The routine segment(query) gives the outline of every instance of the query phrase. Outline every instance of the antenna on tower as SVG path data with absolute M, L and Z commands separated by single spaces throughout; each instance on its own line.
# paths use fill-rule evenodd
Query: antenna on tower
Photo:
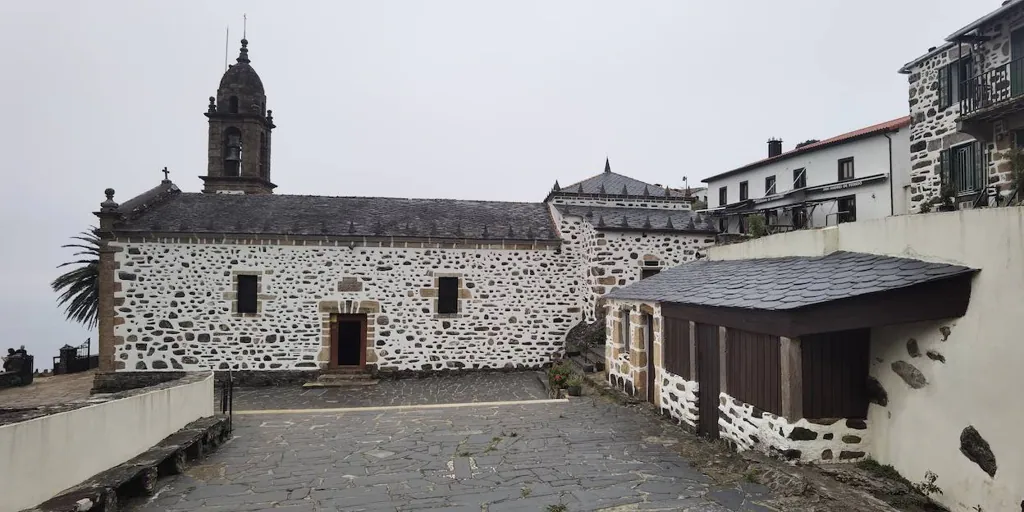
M 246 32 L 247 16 L 244 12 L 243 15 L 243 39 L 247 38 L 246 37 Z
M 226 71 L 228 68 L 228 55 L 229 33 L 229 26 L 226 26 L 225 52 L 224 55 L 224 70 Z

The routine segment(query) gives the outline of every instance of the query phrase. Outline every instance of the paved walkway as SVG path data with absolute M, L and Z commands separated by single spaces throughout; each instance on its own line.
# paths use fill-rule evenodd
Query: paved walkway
M 530 400 L 547 398 L 543 385 L 539 379 L 544 377 L 543 372 L 478 372 L 460 375 L 441 375 L 393 380 L 386 379 L 373 386 L 334 388 L 264 387 L 260 388 L 238 388 L 235 394 L 235 410 L 306 409 L 463 403 Z
M 185 475 L 169 478 L 155 497 L 134 509 L 142 511 L 240 511 L 263 510 L 319 511 L 401 511 L 424 510 L 475 511 L 587 511 L 596 510 L 749 511 L 770 510 L 757 504 L 767 489 L 750 483 L 719 486 L 687 464 L 673 448 L 674 439 L 660 436 L 663 427 L 634 411 L 600 398 L 585 397 L 566 401 L 541 400 L 497 405 L 404 407 L 383 410 L 303 412 L 255 411 L 235 416 L 235 438 Z M 389 404 L 419 403 L 427 396 L 476 398 L 481 402 L 504 396 L 524 396 L 515 384 L 528 383 L 532 373 L 477 377 L 477 381 L 409 380 L 394 384 L 401 393 L 386 397 Z M 289 391 L 300 405 L 351 403 L 339 397 L 314 397 L 293 387 L 251 393 L 243 402 L 262 396 L 275 399 L 265 409 L 280 409 Z M 464 383 L 486 381 L 496 389 L 475 389 Z

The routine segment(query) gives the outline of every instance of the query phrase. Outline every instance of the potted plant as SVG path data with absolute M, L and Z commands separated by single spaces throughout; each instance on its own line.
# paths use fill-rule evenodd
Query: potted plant
M 572 375 L 572 371 L 565 363 L 557 363 L 548 370 L 549 385 L 555 390 L 567 387 L 567 383 Z
M 582 392 L 582 379 L 579 377 L 574 375 L 568 379 L 566 383 L 566 387 L 567 391 L 570 396 L 581 396 Z

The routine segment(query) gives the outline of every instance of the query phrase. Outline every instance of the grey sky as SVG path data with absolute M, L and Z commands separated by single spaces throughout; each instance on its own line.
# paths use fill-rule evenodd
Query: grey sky
M 104 187 L 114 187 L 120 202 L 157 184 L 165 165 L 182 190 L 198 192 L 205 169 L 207 125 L 202 115 L 224 69 L 224 26 L 231 24 L 230 59 L 236 58 L 243 11 L 248 14 L 251 64 L 261 74 L 275 121 L 272 178 L 281 193 L 541 201 L 556 178 L 564 185 L 601 171 L 607 154 L 615 171 L 650 182 L 680 185 L 683 175 L 695 186 L 702 178 L 765 156 L 769 136 L 783 137 L 786 149 L 807 138 L 822 138 L 908 113 L 906 78 L 895 71 L 959 27 L 998 7 L 999 1 L 926 0 L 649 1 L 282 1 L 66 1 L 0 2 L 0 105 L 4 187 L 0 187 L 0 209 L 7 242 L 0 254 L 2 347 L 24 343 L 39 356 L 55 356 L 57 347 L 96 335 L 64 320 L 47 285 L 70 254 L 58 246 L 92 224 Z

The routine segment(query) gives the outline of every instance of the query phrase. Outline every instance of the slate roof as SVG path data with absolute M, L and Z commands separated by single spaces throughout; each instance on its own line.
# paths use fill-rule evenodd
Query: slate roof
M 911 119 L 909 115 L 852 131 L 794 149 L 776 156 L 767 158 L 703 179 L 702 182 L 707 183 L 735 174 L 762 166 L 794 156 L 859 139 L 865 137 L 890 132 L 897 131 L 902 128 L 909 126 Z
M 595 229 L 604 230 L 639 230 L 689 232 L 714 234 L 718 232 L 709 215 L 702 216 L 689 210 L 645 209 L 634 208 L 600 207 L 556 205 L 556 209 L 563 215 L 570 215 L 581 216 L 591 224 Z
M 271 194 L 261 195 L 182 193 L 168 182 L 122 204 L 119 208 L 124 218 L 114 229 L 119 232 L 197 233 L 326 236 L 380 236 L 512 240 L 559 240 L 547 207 L 544 203 L 492 202 L 443 199 L 417 199 L 366 197 L 338 197 Z
M 699 261 L 683 264 L 607 294 L 608 298 L 668 302 L 708 307 L 725 307 L 764 310 L 790 310 L 846 298 L 905 287 L 978 271 L 967 267 L 886 256 L 840 251 L 821 257 L 795 257 L 718 261 Z
M 681 198 L 686 196 L 681 192 L 671 189 L 666 197 L 666 189 L 661 187 L 628 177 L 611 171 L 610 164 L 607 159 L 605 169 L 602 173 L 564 187 L 559 187 L 556 181 L 556 188 L 551 192 L 570 195 L 604 195 Z

